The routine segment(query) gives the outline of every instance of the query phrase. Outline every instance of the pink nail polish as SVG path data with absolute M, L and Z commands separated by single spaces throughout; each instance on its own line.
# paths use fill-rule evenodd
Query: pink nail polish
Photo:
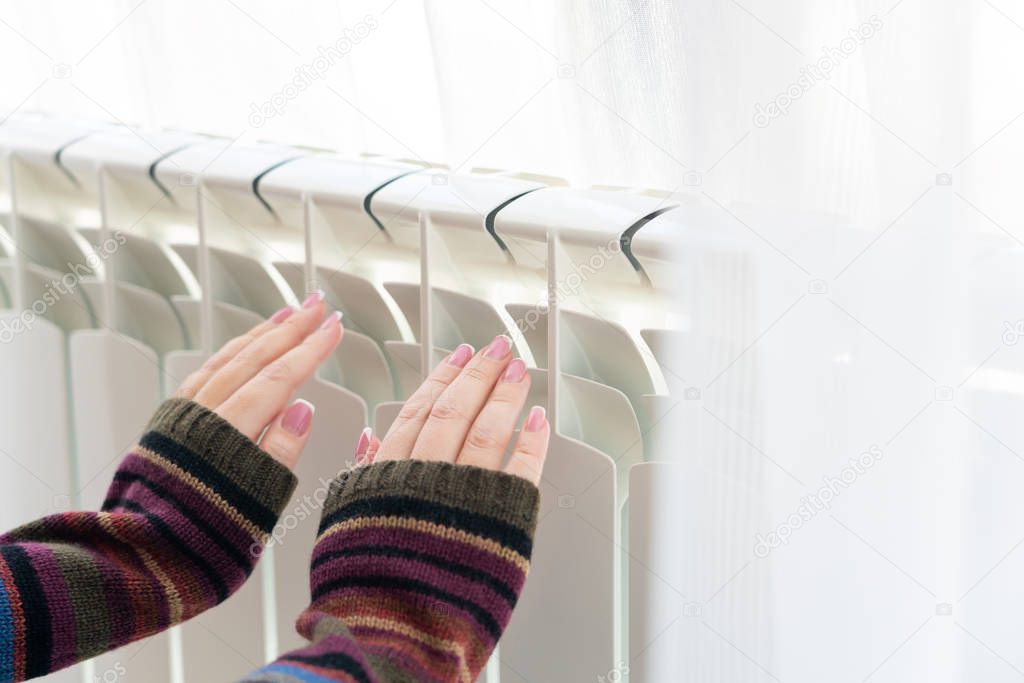
M 325 299 L 325 293 L 319 289 L 310 293 L 303 302 L 302 307 L 305 309 L 311 308 Z
M 533 406 L 530 411 L 524 426 L 525 431 L 530 432 L 536 432 L 543 428 L 543 426 L 546 420 L 546 410 L 541 406 Z
M 465 366 L 475 353 L 474 348 L 468 344 L 461 344 L 456 349 L 447 359 L 448 364 L 460 368 Z
M 519 358 L 512 360 L 502 376 L 502 381 L 507 382 L 518 382 L 524 379 L 527 372 L 525 362 Z
M 324 320 L 321 325 L 321 329 L 325 330 L 329 329 L 333 325 L 337 325 L 342 318 L 342 313 L 339 311 L 335 311 Z
M 281 323 L 291 315 L 295 311 L 291 306 L 287 306 L 282 308 L 273 314 L 270 319 L 272 323 Z
M 356 462 L 359 463 L 364 460 L 370 443 L 370 438 L 372 434 L 372 428 L 366 427 L 362 432 L 357 442 L 355 454 L 356 456 Z
M 288 408 L 283 417 L 281 423 L 284 428 L 295 436 L 300 437 L 304 436 L 309 430 L 315 411 L 315 407 L 310 403 L 302 399 L 298 399 Z
M 491 359 L 499 360 L 505 357 L 511 348 L 511 339 L 505 335 L 497 335 L 489 346 L 485 356 Z

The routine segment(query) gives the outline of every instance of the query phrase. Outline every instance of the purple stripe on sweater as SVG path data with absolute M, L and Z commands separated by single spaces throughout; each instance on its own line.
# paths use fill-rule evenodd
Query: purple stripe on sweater
M 145 486 L 137 485 L 130 490 L 131 501 L 151 514 L 157 515 L 184 541 L 188 541 L 192 548 L 204 557 L 229 586 L 234 588 L 240 586 L 247 577 L 246 571 L 213 540 L 201 529 L 195 525 L 194 521 L 171 503 Z M 252 542 L 250 537 L 249 544 L 237 549 L 243 558 L 252 558 L 249 548 Z M 134 512 L 122 511 L 117 506 L 113 509 L 134 516 Z M 217 527 L 218 532 L 222 527 Z
M 465 600 L 469 600 L 488 612 L 497 623 L 506 624 L 511 617 L 512 610 L 505 598 L 486 585 L 446 571 L 420 561 L 400 558 L 384 558 L 372 556 L 354 556 L 335 559 L 318 568 L 311 576 L 313 586 L 327 583 L 334 577 L 398 577 L 420 581 Z
M 252 536 L 229 517 L 227 513 L 206 496 L 184 481 L 160 467 L 137 455 L 132 454 L 127 457 L 119 469 L 125 472 L 143 476 L 162 487 L 168 489 L 188 508 L 187 512 L 203 520 L 222 533 L 226 540 L 246 553 L 253 542 Z M 140 488 L 139 484 L 114 481 L 107 495 L 108 499 L 114 497 L 136 499 L 136 493 Z M 125 492 L 130 490 L 131 494 L 127 496 Z
M 469 544 L 447 539 L 441 540 L 433 533 L 408 529 L 372 527 L 335 533 L 321 541 L 316 548 L 316 557 L 335 549 L 339 550 L 356 546 L 387 546 L 411 550 L 450 561 L 457 557 L 457 563 L 485 572 L 504 583 L 512 590 L 518 592 L 525 580 L 525 575 L 515 564 L 493 553 Z
M 50 670 L 64 666 L 74 661 L 75 649 L 75 630 L 74 611 L 67 586 L 62 579 L 59 567 L 52 550 L 44 544 L 34 543 L 26 543 L 21 546 L 29 557 L 42 589 L 50 617 L 51 633 Z
M 135 527 L 138 532 L 135 543 L 137 547 L 141 546 L 152 556 L 180 594 L 188 594 L 191 598 L 182 601 L 184 610 L 182 618 L 188 618 L 216 604 L 217 596 L 215 587 L 201 569 L 175 549 L 168 546 L 162 534 L 151 522 L 140 515 L 121 513 L 133 518 Z M 182 538 L 181 529 L 172 526 L 172 530 Z

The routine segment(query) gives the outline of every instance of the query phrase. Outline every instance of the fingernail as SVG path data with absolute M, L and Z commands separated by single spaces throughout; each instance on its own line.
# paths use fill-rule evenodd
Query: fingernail
M 489 346 L 485 355 L 489 358 L 499 360 L 505 357 L 511 348 L 511 339 L 505 335 L 497 335 Z
M 321 325 L 321 329 L 325 330 L 329 329 L 333 325 L 339 324 L 343 314 L 341 311 L 335 311 L 324 320 Z
M 325 294 L 323 290 L 317 289 L 309 294 L 303 302 L 302 307 L 305 309 L 311 308 L 324 300 Z
M 287 307 L 282 308 L 273 314 L 270 319 L 272 323 L 279 323 L 283 321 L 289 317 L 295 310 L 290 306 L 285 306 Z
M 286 411 L 282 419 L 282 426 L 295 436 L 300 437 L 304 436 L 309 430 L 315 411 L 315 407 L 310 403 L 302 399 L 297 399 Z
M 524 361 L 519 358 L 512 360 L 502 376 L 502 381 L 507 382 L 519 382 L 526 376 L 526 366 Z
M 460 344 L 452 354 L 448 357 L 447 361 L 450 365 L 461 368 L 465 366 L 474 354 L 474 348 L 468 344 Z
M 535 432 L 541 430 L 546 420 L 546 410 L 541 406 L 533 406 L 530 411 L 525 424 L 525 430 L 529 432 Z
M 366 427 L 362 432 L 358 440 L 355 453 L 356 457 L 356 462 L 359 463 L 365 459 L 368 449 L 372 432 L 372 428 Z

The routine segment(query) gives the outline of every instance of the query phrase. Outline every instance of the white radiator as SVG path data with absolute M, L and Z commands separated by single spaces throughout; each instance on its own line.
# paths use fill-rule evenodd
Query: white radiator
M 425 370 L 462 340 L 481 348 L 498 332 L 507 332 L 534 375 L 532 402 L 546 405 L 554 426 L 533 568 L 521 603 L 484 678 L 492 683 L 761 680 L 748 674 L 773 669 L 766 563 L 749 566 L 756 521 L 764 510 L 763 467 L 727 429 L 708 429 L 709 416 L 731 415 L 728 428 L 756 440 L 757 367 L 714 376 L 737 361 L 753 334 L 756 280 L 741 224 L 665 193 L 572 189 L 555 179 L 498 171 L 457 174 L 385 158 L 356 159 L 276 145 L 245 146 L 191 134 L 145 131 L 26 114 L 0 125 L 0 204 L 5 233 L 0 244 L 0 380 L 7 389 L 0 407 L 0 519 L 6 528 L 64 508 L 98 507 L 116 464 L 161 399 L 219 345 L 315 287 L 325 289 L 329 305 L 344 311 L 345 341 L 301 394 L 319 408 L 312 439 L 298 471 L 301 484 L 282 521 L 289 531 L 268 550 L 249 583 L 226 603 L 174 630 L 52 676 L 53 680 L 221 681 L 241 675 L 301 642 L 291 624 L 308 601 L 308 559 L 316 530 L 315 493 L 347 463 L 364 424 L 382 433 Z M 707 614 L 712 607 L 736 626 L 728 632 Z

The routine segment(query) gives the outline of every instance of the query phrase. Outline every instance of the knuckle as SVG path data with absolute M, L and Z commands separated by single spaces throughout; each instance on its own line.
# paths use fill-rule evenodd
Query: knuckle
M 408 400 L 401 408 L 396 419 L 399 421 L 416 421 L 425 416 L 428 409 L 429 404 L 425 402 L 416 400 Z
M 490 378 L 490 374 L 485 369 L 478 365 L 473 365 L 466 367 L 463 371 L 463 376 L 470 380 L 481 382 L 487 382 Z
M 515 447 L 510 455 L 510 459 L 522 461 L 526 461 L 534 459 L 534 453 L 525 444 L 519 443 Z
M 470 431 L 466 439 L 465 445 L 471 449 L 487 451 L 498 450 L 502 447 L 497 434 L 492 430 L 483 426 L 474 426 Z
M 511 392 L 505 391 L 497 390 L 492 393 L 488 400 L 489 404 L 502 406 L 517 407 L 523 402 L 524 398 L 518 396 Z
M 430 411 L 430 418 L 442 422 L 458 421 L 464 416 L 456 403 L 449 397 L 442 396 L 438 401 L 433 404 Z
M 265 366 L 259 373 L 263 380 L 274 383 L 283 382 L 287 383 L 291 381 L 294 374 L 290 363 L 282 358 L 280 358 Z

